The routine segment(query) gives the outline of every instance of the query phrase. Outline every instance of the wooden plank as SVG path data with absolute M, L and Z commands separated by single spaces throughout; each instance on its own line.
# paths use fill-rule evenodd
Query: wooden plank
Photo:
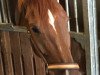
M 23 61 L 24 73 L 26 75 L 36 75 L 34 74 L 34 70 L 33 57 L 33 53 L 32 48 L 30 42 L 29 36 L 25 33 L 20 33 L 20 39 L 22 40 L 20 40 L 22 52 L 23 57 Z
M 46 75 L 45 65 L 43 61 L 43 60 L 36 56 L 35 55 L 35 59 L 36 71 L 36 75 Z
M 41 59 L 34 55 L 30 42 L 29 36 L 25 33 L 20 33 L 12 32 L 8 33 L 10 32 L 2 32 L 2 40 L 1 38 L 2 42 L 2 50 L 3 54 L 4 58 L 3 56 L 4 64 L 4 73 L 5 71 L 4 75 L 46 75 L 45 72 L 45 65 Z M 35 72 L 36 70 L 36 74 Z M 2 75 L 1 73 L 0 75 Z
M 5 75 L 14 75 L 13 72 L 13 68 L 11 54 L 11 50 L 10 46 L 11 48 L 10 43 L 9 32 L 2 32 L 2 38 L 1 36 L 2 44 L 1 42 L 2 48 L 3 57 L 4 63 L 4 69 Z
M 0 23 L 0 30 L 4 31 L 8 31 L 21 32 L 25 32 L 26 33 L 27 32 L 27 28 L 23 26 L 13 26 L 13 24 L 11 23 Z
M 15 32 L 10 32 L 10 40 L 12 53 L 13 64 L 14 68 L 14 75 L 23 75 L 23 69 L 21 57 L 21 51 L 20 42 L 19 33 Z
M 3 59 L 3 55 L 1 51 L 1 40 L 0 42 L 0 75 L 4 75 L 4 70 Z M 0 34 L 0 41 L 1 39 L 1 32 Z
M 3 60 L 1 50 L 1 45 L 0 47 L 0 75 L 4 75 L 4 70 L 3 66 L 4 68 L 3 63 L 3 62 L 2 58 Z

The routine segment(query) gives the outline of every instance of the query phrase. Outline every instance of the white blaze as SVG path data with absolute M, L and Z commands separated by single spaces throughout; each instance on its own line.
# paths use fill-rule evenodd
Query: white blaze
M 56 1 L 59 3 L 59 0 Z
M 56 31 L 56 29 L 54 23 L 55 19 L 52 14 L 50 10 L 48 10 L 49 22 L 51 24 L 55 31 Z

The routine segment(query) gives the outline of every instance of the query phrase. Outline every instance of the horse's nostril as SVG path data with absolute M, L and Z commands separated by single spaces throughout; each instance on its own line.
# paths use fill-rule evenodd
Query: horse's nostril
M 32 31 L 36 33 L 40 33 L 39 28 L 38 30 L 37 26 L 33 26 L 32 29 Z

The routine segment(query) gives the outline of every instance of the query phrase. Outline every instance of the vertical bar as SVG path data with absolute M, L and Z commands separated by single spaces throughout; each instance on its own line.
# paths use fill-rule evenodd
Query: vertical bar
M 91 62 L 94 62 L 95 60 L 94 66 L 95 64 L 95 75 L 99 75 L 99 66 L 98 53 L 98 46 L 97 42 L 98 44 L 97 39 L 97 23 L 96 10 L 96 0 L 90 1 L 92 0 L 88 0 L 88 6 L 89 4 L 88 9 L 91 7 L 92 13 L 88 16 L 90 16 L 89 20 L 90 24 L 93 24 L 93 27 L 90 26 L 90 32 L 93 31 L 91 35 L 90 33 L 91 38 L 89 38 L 94 40 L 93 41 L 91 39 L 90 43 L 91 47 L 92 46 L 92 42 L 93 42 L 94 46 L 94 52 L 91 52 L 91 58 L 94 54 L 94 59 L 91 59 Z M 91 20 L 92 18 L 93 22 Z M 92 8 L 91 6 L 92 3 Z M 91 2 L 91 3 L 90 4 L 90 2 Z M 91 11 L 90 10 L 90 12 L 91 12 Z M 92 14 L 92 15 L 91 16 L 91 14 Z M 93 35 L 92 36 L 92 34 L 93 34 Z M 93 54 L 92 55 L 92 53 L 93 53 Z M 91 68 L 92 68 L 92 67 L 91 66 Z M 92 70 L 92 72 L 93 72 L 93 71 Z
M 69 0 L 65 0 L 66 11 L 69 18 L 69 8 L 68 1 Z M 68 24 L 68 29 L 70 32 L 70 19 L 69 19 Z
M 96 19 L 96 11 L 95 0 L 82 0 L 83 2 L 83 10 L 84 14 L 83 12 L 84 18 L 84 24 L 85 30 L 86 44 L 85 48 L 86 50 L 86 55 L 87 69 L 87 75 L 99 75 L 99 71 L 98 60 L 98 52 L 97 37 L 97 33 L 96 28 L 97 30 L 96 24 L 97 26 Z
M 2 11 L 1 0 L 0 1 L 0 23 L 2 23 Z
M 77 0 L 74 0 L 74 4 L 75 14 L 76 26 L 76 31 L 78 34 L 79 30 L 78 22 L 78 18 L 77 7 Z
M 1 0 L 0 3 L 0 24 L 2 21 L 1 10 Z
M 90 44 L 89 35 L 89 31 L 88 18 L 88 11 L 87 4 L 87 0 L 82 0 L 83 10 L 83 15 L 84 29 L 84 34 L 86 39 L 85 40 L 85 44 L 86 42 L 85 46 L 86 60 L 86 67 L 87 75 L 91 75 L 91 68 L 90 55 Z
M 69 71 L 67 70 L 65 70 L 65 74 L 68 75 L 69 75 Z
M 3 22 L 7 23 L 8 22 L 7 19 L 7 15 L 5 9 L 5 5 L 4 0 L 0 0 L 1 2 L 1 6 L 3 18 Z
M 2 19 L 1 12 L 1 6 L 0 8 L 0 23 L 2 23 Z
M 96 28 L 97 30 L 96 24 L 97 26 L 96 21 L 96 12 L 95 8 L 96 10 L 95 4 L 95 0 L 91 0 L 93 1 L 89 0 L 87 1 L 88 3 L 88 11 L 89 25 L 90 39 L 90 49 L 91 63 L 91 75 L 99 75 L 98 61 L 98 51 L 97 47 L 98 49 L 97 44 L 97 36 L 96 33 L 97 35 Z
M 7 12 L 8 23 L 11 23 L 10 13 L 9 9 L 8 0 L 5 0 L 7 10 L 6 14 Z

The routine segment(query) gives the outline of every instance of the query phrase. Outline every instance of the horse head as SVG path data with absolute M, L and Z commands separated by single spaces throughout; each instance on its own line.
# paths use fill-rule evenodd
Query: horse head
M 48 64 L 65 63 L 72 63 L 74 62 L 71 54 L 70 40 L 70 36 L 68 31 L 68 27 L 67 24 L 68 18 L 66 13 L 62 7 L 58 2 L 57 0 L 18 0 L 18 7 L 19 13 L 25 12 L 24 13 L 24 17 L 27 22 L 26 26 L 30 32 L 31 36 L 32 43 L 34 48 L 34 52 L 35 52 L 37 56 L 41 57 L 42 56 L 46 60 Z
M 27 20 L 28 24 L 29 25 L 26 25 L 28 29 L 32 35 L 31 34 L 32 38 L 32 41 L 36 50 L 35 52 L 38 51 L 42 52 L 43 56 L 47 59 L 48 63 L 60 63 L 64 62 L 66 63 L 73 62 L 73 61 L 70 50 L 70 37 L 67 27 L 67 22 L 68 18 L 65 11 L 63 9 L 59 3 L 55 0 L 41 0 L 43 1 L 35 0 L 19 0 L 19 11 L 21 11 L 21 8 L 24 4 L 25 6 L 26 11 L 25 14 L 25 19 Z

